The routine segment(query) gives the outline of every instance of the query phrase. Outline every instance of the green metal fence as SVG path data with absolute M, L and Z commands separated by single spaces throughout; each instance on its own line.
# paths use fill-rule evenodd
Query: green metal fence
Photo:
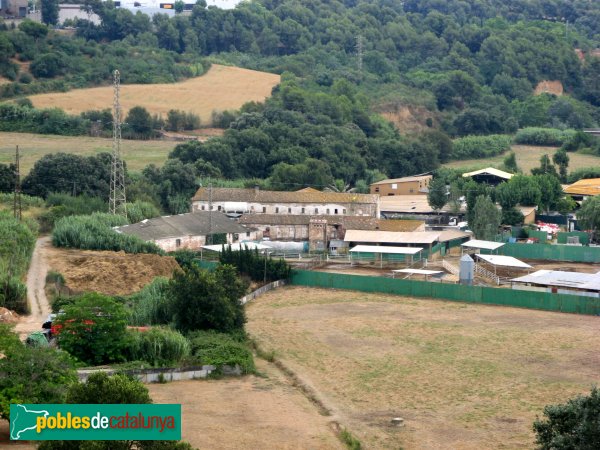
M 584 232 L 576 231 L 572 231 L 574 232 L 559 232 L 557 236 L 557 242 L 560 244 L 566 244 L 567 242 L 567 238 L 576 236 L 579 237 L 579 241 L 580 243 L 585 245 L 589 244 L 589 237 L 588 233 Z
M 557 261 L 583 262 L 588 263 L 600 263 L 600 247 L 573 246 L 545 244 L 531 244 L 507 243 L 497 250 L 499 254 L 522 259 L 541 259 Z
M 433 282 L 408 280 L 307 271 L 294 271 L 290 283 L 294 285 L 352 290 L 367 292 L 375 292 L 418 297 L 427 297 L 446 300 L 519 307 L 542 310 L 593 315 L 600 315 L 600 298 L 519 290 L 514 290 Z

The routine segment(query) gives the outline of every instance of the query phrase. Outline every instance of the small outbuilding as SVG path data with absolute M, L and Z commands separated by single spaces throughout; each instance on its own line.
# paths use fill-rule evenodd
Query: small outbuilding
M 600 272 L 594 273 L 568 272 L 564 271 L 543 270 L 539 270 L 535 272 L 521 277 L 511 279 L 513 289 L 521 289 L 546 292 L 596 297 L 600 297 Z
M 466 173 L 465 172 L 462 176 L 466 178 L 471 178 L 478 183 L 485 183 L 490 185 L 495 186 L 503 182 L 510 180 L 513 176 L 513 174 L 497 169 L 490 167 L 483 169 Z

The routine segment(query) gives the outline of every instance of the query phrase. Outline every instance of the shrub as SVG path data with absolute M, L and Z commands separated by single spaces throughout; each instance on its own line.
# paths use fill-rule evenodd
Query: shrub
M 56 222 L 52 237 L 53 245 L 57 247 L 75 248 L 91 250 L 100 250 L 123 251 L 127 253 L 148 253 L 163 254 L 162 250 L 152 243 L 146 242 L 135 236 L 120 234 L 111 228 L 124 225 L 128 223 L 127 219 L 122 216 L 98 213 L 87 216 L 75 216 L 65 217 Z
M 511 145 L 511 140 L 510 136 L 504 135 L 491 135 L 487 136 L 468 136 L 454 140 L 450 159 L 458 160 L 476 158 L 483 158 L 495 156 L 501 154 L 510 149 Z
M 515 143 L 525 145 L 556 146 L 561 146 L 576 134 L 576 130 L 563 130 L 551 128 L 545 128 L 531 127 L 529 128 L 524 128 L 518 131 L 514 139 Z
M 168 286 L 168 279 L 161 277 L 157 277 L 151 283 L 147 285 L 139 292 L 133 295 L 129 299 L 130 306 L 128 323 L 132 325 L 139 326 L 166 324 L 170 322 L 172 317 L 171 306 L 167 290 Z
M 0 278 L 0 305 L 6 308 L 14 311 L 20 314 L 29 314 L 29 307 L 27 299 L 27 290 L 25 285 L 18 279 L 15 277 L 4 276 Z
M 574 183 L 581 179 L 585 179 L 600 178 L 600 167 L 590 167 L 588 168 L 584 168 L 576 170 L 570 173 L 568 177 L 568 183 Z
M 126 203 L 126 212 L 128 219 L 130 223 L 136 223 L 141 221 L 145 219 L 148 219 L 160 216 L 160 212 L 157 207 L 153 204 L 148 202 L 140 201 L 136 201 L 133 203 Z
M 129 343 L 128 335 L 126 329 L 126 312 L 124 306 L 110 297 L 95 293 L 89 293 L 81 296 L 73 303 L 64 307 L 64 313 L 59 315 L 55 321 L 60 331 L 57 338 L 59 346 L 76 358 L 86 363 L 95 365 L 125 360 L 125 353 Z
M 132 343 L 130 347 L 130 360 L 143 360 L 155 366 L 163 366 L 175 364 L 190 354 L 190 345 L 188 341 L 180 332 L 166 328 L 154 327 L 149 330 L 144 332 L 136 331 L 129 331 L 132 338 Z
M 252 373 L 255 371 L 255 367 L 251 351 L 245 342 L 239 341 L 230 335 L 211 331 L 197 331 L 190 334 L 189 337 L 192 356 L 201 364 L 220 366 L 225 365 L 233 366 L 238 365 L 244 374 Z

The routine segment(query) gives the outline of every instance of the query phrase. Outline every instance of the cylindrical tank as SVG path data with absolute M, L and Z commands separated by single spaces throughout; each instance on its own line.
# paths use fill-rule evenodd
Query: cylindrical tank
M 475 263 L 471 256 L 466 254 L 460 258 L 460 269 L 459 274 L 460 284 L 471 285 L 473 284 L 474 275 Z

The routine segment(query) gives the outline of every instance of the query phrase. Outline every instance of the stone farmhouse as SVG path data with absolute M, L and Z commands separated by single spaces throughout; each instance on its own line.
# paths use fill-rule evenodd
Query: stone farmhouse
M 256 231 L 242 226 L 219 212 L 200 211 L 196 213 L 191 213 L 147 219 L 138 223 L 114 228 L 116 232 L 137 236 L 147 242 L 152 242 L 165 251 L 173 251 L 181 249 L 200 250 L 201 246 L 205 245 L 209 235 L 225 235 L 226 242 L 230 244 L 257 239 Z
M 309 188 L 302 189 L 294 192 L 282 191 L 268 191 L 257 188 L 251 189 L 225 188 L 212 188 L 201 187 L 192 198 L 192 212 L 209 211 L 209 204 L 212 204 L 212 210 L 220 211 L 231 217 L 239 217 L 244 214 L 318 215 L 379 217 L 379 196 L 368 194 L 324 192 Z

